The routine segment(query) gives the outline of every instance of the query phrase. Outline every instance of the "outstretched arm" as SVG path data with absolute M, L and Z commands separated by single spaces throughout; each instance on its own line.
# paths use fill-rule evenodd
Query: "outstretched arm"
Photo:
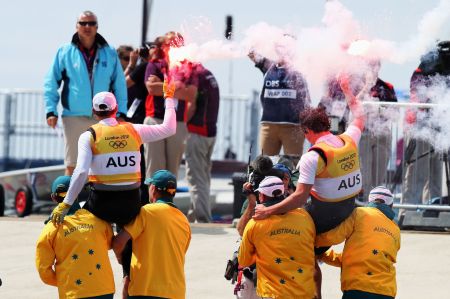
M 340 86 L 346 98 L 347 103 L 351 111 L 354 118 L 350 125 L 358 127 L 362 132 L 364 128 L 365 120 L 364 110 L 361 103 L 353 93 L 350 86 L 350 80 L 348 75 L 341 75 L 339 79 Z

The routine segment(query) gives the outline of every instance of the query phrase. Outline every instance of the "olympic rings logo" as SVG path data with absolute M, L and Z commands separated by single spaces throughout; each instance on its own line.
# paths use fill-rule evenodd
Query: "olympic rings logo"
M 350 160 L 352 161 L 349 161 L 340 165 L 341 169 L 345 171 L 347 171 L 351 169 L 353 169 L 353 167 L 354 167 L 356 163 L 355 164 L 355 160 Z
M 127 146 L 127 142 L 124 140 L 120 141 L 111 141 L 109 142 L 109 146 L 115 149 L 124 148 Z

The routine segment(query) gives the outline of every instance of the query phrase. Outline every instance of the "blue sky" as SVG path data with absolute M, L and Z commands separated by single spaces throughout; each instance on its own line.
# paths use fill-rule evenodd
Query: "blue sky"
M 42 88 L 43 78 L 49 67 L 57 48 L 63 43 L 69 42 L 75 28 L 76 17 L 82 10 L 93 10 L 99 17 L 99 31 L 111 45 L 130 44 L 136 46 L 140 43 L 141 13 L 142 1 L 138 0 L 121 1 L 115 0 L 86 0 L 68 1 L 46 0 L 34 1 L 16 0 L 3 2 L 0 17 L 1 38 L 0 73 L 0 88 L 25 88 L 38 89 Z M 204 17 L 210 20 L 214 35 L 221 39 L 225 26 L 225 16 L 231 14 L 234 19 L 235 40 L 239 40 L 246 28 L 256 23 L 263 21 L 271 25 L 280 26 L 290 25 L 296 28 L 319 26 L 324 12 L 324 0 L 272 1 L 263 0 L 257 1 L 234 0 L 220 1 L 202 0 L 194 1 L 154 0 L 148 36 L 149 40 L 170 30 L 179 30 L 182 22 L 191 24 L 199 17 Z M 423 15 L 438 4 L 440 0 L 380 0 L 376 1 L 342 0 L 341 2 L 350 10 L 366 32 L 372 37 L 401 42 L 413 37 L 417 31 L 417 26 Z M 253 89 L 260 90 L 262 78 L 260 73 L 247 58 L 233 59 L 232 92 L 250 95 Z M 419 61 L 411 61 L 400 65 L 387 63 L 383 65 L 380 77 L 394 84 L 397 89 L 408 88 L 410 75 Z M 217 77 L 222 93 L 227 93 L 230 89 L 229 80 L 230 60 L 225 61 L 210 61 L 205 64 Z M 447 23 L 442 39 L 450 39 L 450 27 Z

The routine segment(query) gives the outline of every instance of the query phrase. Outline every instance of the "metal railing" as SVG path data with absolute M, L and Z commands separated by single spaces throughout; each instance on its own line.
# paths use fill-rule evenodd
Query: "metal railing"
M 431 163 L 432 156 L 417 150 L 411 155 L 408 148 L 403 123 L 406 107 L 427 108 L 433 108 L 434 104 L 393 103 L 365 102 L 366 110 L 375 110 L 374 116 L 382 115 L 388 111 L 391 115 L 384 120 L 382 130 L 374 123 L 370 113 L 367 120 L 368 128 L 363 134 L 360 145 L 360 153 L 363 176 L 364 187 L 366 195 L 371 188 L 378 185 L 386 185 L 395 193 L 397 198 L 401 198 L 405 191 L 405 172 L 409 164 L 419 160 L 426 165 Z M 62 162 L 64 154 L 64 145 L 62 128 L 58 126 L 56 130 L 49 128 L 45 121 L 45 111 L 42 91 L 33 90 L 0 90 L 0 138 L 2 142 L 0 148 L 0 170 L 4 171 L 9 160 L 58 160 Z M 219 113 L 217 138 L 213 156 L 214 160 L 223 160 L 225 156 L 234 158 L 239 161 L 247 162 L 250 147 L 252 144 L 252 159 L 259 153 L 258 146 L 259 119 L 261 114 L 258 93 L 254 92 L 252 96 L 239 96 L 225 95 L 221 97 Z M 441 197 L 447 194 L 445 167 L 440 167 L 435 174 L 432 169 L 420 169 L 416 168 L 409 176 L 409 180 L 417 180 L 419 185 L 423 183 L 420 179 L 426 176 L 432 179 L 437 177 L 439 192 L 429 197 L 423 196 L 418 200 L 403 198 L 403 202 L 410 208 L 423 208 L 418 206 L 425 203 L 433 197 Z M 441 153 L 438 157 L 443 163 L 447 153 Z M 428 186 L 419 186 L 420 192 Z M 305 143 L 305 150 L 309 147 Z
M 63 161 L 64 155 L 64 141 L 60 120 L 56 129 L 49 128 L 46 123 L 45 107 L 42 91 L 32 90 L 16 90 L 0 90 L 0 138 L 1 142 L 0 151 L 0 171 L 8 170 L 8 163 L 13 160 L 58 160 Z M 259 116 L 261 111 L 256 92 L 250 96 L 243 96 L 225 95 L 221 97 L 219 110 L 217 139 L 212 159 L 223 160 L 227 151 L 234 154 L 234 159 L 241 161 L 246 161 L 251 143 L 257 144 Z
M 390 102 L 364 102 L 366 112 L 372 110 L 374 116 L 372 120 L 369 112 L 366 123 L 367 127 L 361 139 L 359 148 L 365 198 L 372 187 L 384 185 L 390 188 L 399 203 L 395 203 L 393 207 L 409 210 L 420 210 L 424 209 L 444 211 L 450 211 L 450 206 L 446 205 L 441 206 L 437 204 L 446 204 L 443 200 L 448 194 L 448 170 L 448 161 L 447 156 L 448 150 L 440 152 L 431 145 L 431 137 L 426 141 L 421 137 L 414 136 L 417 131 L 421 129 L 419 123 L 405 127 L 405 113 L 407 109 L 422 109 L 442 108 L 437 104 L 428 103 Z M 428 126 L 427 122 L 420 125 Z M 381 123 L 379 118 L 381 114 Z

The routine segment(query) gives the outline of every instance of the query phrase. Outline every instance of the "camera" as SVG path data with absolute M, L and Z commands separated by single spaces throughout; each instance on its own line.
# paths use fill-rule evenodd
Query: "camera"
M 227 261 L 227 263 L 225 272 L 224 276 L 226 280 L 231 280 L 233 284 L 237 279 L 239 269 L 238 258 L 238 252 L 234 252 L 232 258 Z
M 249 174 L 247 180 L 251 185 L 253 191 L 257 189 L 262 180 L 267 176 L 276 176 L 283 180 L 283 172 L 277 169 L 273 169 L 273 163 L 269 156 L 259 155 L 255 159 L 249 166 L 248 172 Z M 243 193 L 246 193 L 245 189 Z
M 139 56 L 144 59 L 147 59 L 149 55 L 149 48 L 147 47 L 141 47 L 137 50 L 139 50 Z

